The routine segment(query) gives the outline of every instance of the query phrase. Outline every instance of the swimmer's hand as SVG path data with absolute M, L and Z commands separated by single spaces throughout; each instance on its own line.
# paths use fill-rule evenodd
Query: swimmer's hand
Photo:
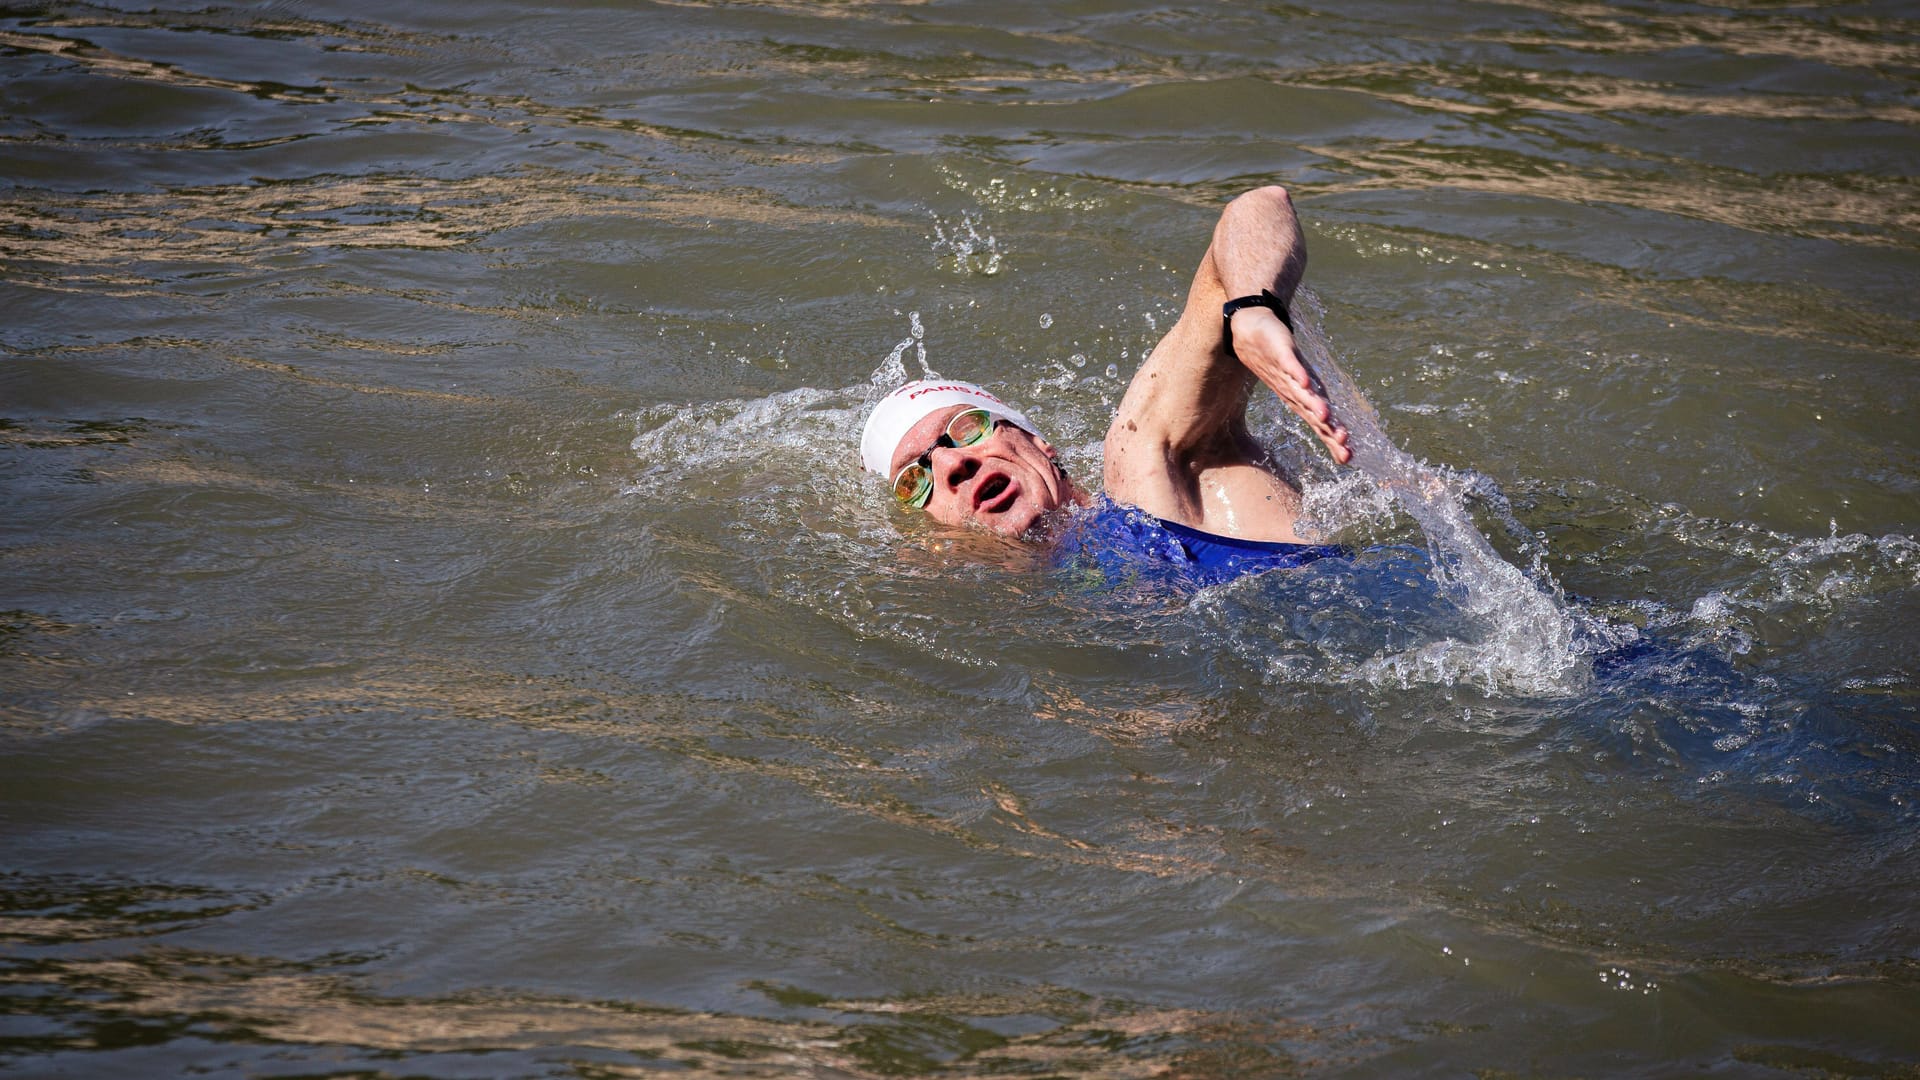
M 1233 352 L 1247 369 L 1271 389 L 1299 416 L 1322 442 L 1335 462 L 1345 464 L 1352 459 L 1347 430 L 1332 414 L 1331 407 L 1304 363 L 1299 359 L 1293 335 L 1275 313 L 1265 308 L 1248 308 L 1236 313 L 1231 322 Z

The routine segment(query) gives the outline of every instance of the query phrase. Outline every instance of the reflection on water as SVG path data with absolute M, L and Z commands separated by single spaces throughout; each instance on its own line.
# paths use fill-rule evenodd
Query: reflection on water
M 1702 44 L 1735 56 L 1756 56 L 1811 60 L 1828 65 L 1877 69 L 1884 65 L 1911 64 L 1919 44 L 1910 21 L 1867 13 L 1821 14 L 1810 18 L 1795 12 L 1638 11 L 1625 12 L 1600 4 L 1551 5 L 1537 0 L 1514 0 L 1515 6 L 1530 7 L 1555 15 L 1562 33 L 1550 41 L 1523 33 L 1504 38 L 1513 45 L 1547 45 L 1614 52 L 1657 52 Z
M 793 987 L 757 986 L 774 1018 L 694 1012 L 630 1002 L 608 1003 L 539 996 L 472 993 L 445 999 L 395 998 L 366 992 L 351 973 L 369 957 L 331 956 L 307 963 L 163 950 L 132 960 L 70 960 L 17 968 L 3 978 L 16 989 L 44 989 L 30 1015 L 47 1025 L 39 1034 L 0 1041 L 10 1053 L 50 1053 L 88 1042 L 109 1062 L 116 1052 L 171 1043 L 198 1045 L 201 1059 L 225 1068 L 256 1069 L 290 1061 L 388 1070 L 466 1066 L 492 1072 L 565 1068 L 591 1075 L 637 1068 L 697 1076 L 782 1076 L 826 1070 L 837 1076 L 878 1077 L 959 1069 L 986 1075 L 1028 1075 L 1036 1070 L 1109 1079 L 1297 1065 L 1300 1056 L 1347 1058 L 1354 1036 L 1279 1020 L 1257 1020 L 1191 1010 L 1146 1009 L 1046 988 L 1018 997 L 987 995 L 923 996 L 897 1001 L 836 1000 Z M 329 1047 L 324 1059 L 296 1048 Z
M 1345 4 L 1334 6 L 807 3 L 371 7 L 351 1 L 279 7 L 43 5 L 0 13 L 0 300 L 0 1062 L 27 1073 L 1090 1075 L 1900 1073 L 1916 1057 L 1916 598 L 1914 83 L 1920 28 L 1900 5 Z M 1309 515 L 1357 555 L 1199 591 L 1109 585 L 1024 547 L 928 527 L 857 474 L 851 434 L 874 395 L 929 369 L 986 383 L 1028 406 L 1077 477 L 1098 477 L 1101 435 L 1128 378 L 1174 318 L 1220 200 L 1265 181 L 1293 189 L 1314 250 L 1305 338 L 1348 416 L 1368 421 L 1361 469 L 1338 470 L 1270 404 L 1258 426 L 1306 485 Z
M 1397 190 L 1425 187 L 1553 199 L 1573 204 L 1613 204 L 1759 231 L 1874 244 L 1910 245 L 1920 213 L 1909 178 L 1850 175 L 1808 177 L 1748 174 L 1739 170 L 1690 165 L 1670 174 L 1642 167 L 1631 170 L 1586 169 L 1574 174 L 1555 167 L 1548 158 L 1517 154 L 1505 149 L 1449 146 L 1413 141 L 1401 144 L 1380 143 L 1358 153 L 1335 147 L 1316 148 L 1328 159 L 1367 179 L 1357 186 Z M 1701 189 L 1734 190 L 1738 196 L 1727 200 L 1701 200 Z

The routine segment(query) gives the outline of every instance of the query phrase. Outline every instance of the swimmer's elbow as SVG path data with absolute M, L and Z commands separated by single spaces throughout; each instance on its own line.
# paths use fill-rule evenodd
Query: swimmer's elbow
M 1283 186 L 1275 184 L 1252 189 L 1236 197 L 1228 206 L 1243 206 L 1250 209 L 1257 208 L 1271 212 L 1276 211 L 1291 215 L 1294 211 L 1289 191 Z

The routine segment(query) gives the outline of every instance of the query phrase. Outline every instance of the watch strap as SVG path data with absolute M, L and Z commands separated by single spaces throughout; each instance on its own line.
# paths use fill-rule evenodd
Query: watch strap
M 1232 318 L 1235 313 L 1247 307 L 1264 307 L 1274 312 L 1290 333 L 1294 331 L 1294 325 L 1284 304 L 1270 289 L 1263 289 L 1260 294 L 1241 297 L 1227 301 L 1223 306 L 1223 337 L 1229 355 L 1238 359 L 1233 347 Z
M 1257 306 L 1267 308 L 1275 313 L 1290 332 L 1294 329 L 1292 321 L 1284 303 L 1269 289 L 1263 289 L 1260 294 L 1245 296 L 1227 301 L 1223 306 L 1223 319 L 1228 325 L 1227 334 L 1230 342 L 1231 338 L 1230 325 L 1233 315 L 1244 308 Z

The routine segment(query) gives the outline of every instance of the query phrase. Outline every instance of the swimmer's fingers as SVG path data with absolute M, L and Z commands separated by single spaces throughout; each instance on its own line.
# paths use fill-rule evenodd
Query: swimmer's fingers
M 1352 453 L 1348 444 L 1349 434 L 1346 428 L 1324 408 L 1317 417 L 1288 401 L 1290 405 L 1321 441 L 1335 462 L 1345 464 L 1351 460 Z M 1323 407 L 1327 404 L 1323 397 L 1319 401 Z
M 1325 424 L 1313 426 L 1315 433 L 1321 440 L 1336 463 L 1345 464 L 1351 461 L 1352 451 L 1349 445 L 1349 434 L 1347 429 L 1336 420 L 1330 418 Z
M 1332 415 L 1331 405 L 1320 391 L 1317 382 L 1299 357 L 1292 334 L 1277 318 L 1263 309 L 1250 309 L 1235 315 L 1233 346 L 1242 363 L 1268 386 L 1303 420 L 1326 447 L 1334 461 L 1344 464 L 1351 460 L 1347 429 Z

